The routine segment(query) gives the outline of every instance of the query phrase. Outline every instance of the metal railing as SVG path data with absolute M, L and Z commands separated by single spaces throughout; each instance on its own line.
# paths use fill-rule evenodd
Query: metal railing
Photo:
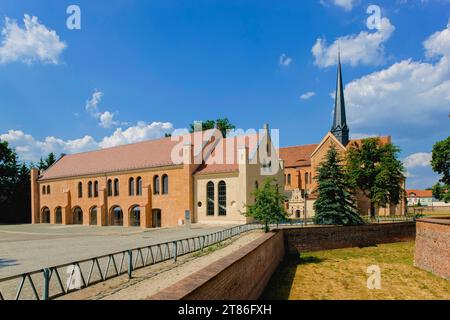
M 367 216 L 363 216 L 363 219 L 368 223 L 373 223 L 392 222 L 401 222 L 416 221 L 416 216 L 414 215 L 405 215 L 403 216 L 377 216 L 373 217 Z
M 178 257 L 198 251 L 249 231 L 262 228 L 259 223 L 241 225 L 204 235 L 176 240 L 122 251 L 41 269 L 0 279 L 0 300 L 41 300 L 53 299 L 115 277 L 125 274 L 131 279 L 135 270 L 170 260 L 176 261 Z

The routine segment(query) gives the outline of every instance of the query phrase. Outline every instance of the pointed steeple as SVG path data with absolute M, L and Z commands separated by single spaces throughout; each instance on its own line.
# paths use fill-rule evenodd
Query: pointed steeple
M 338 66 L 337 77 L 336 92 L 335 101 L 334 118 L 333 125 L 331 131 L 340 142 L 345 146 L 349 143 L 349 129 L 347 125 L 346 118 L 345 103 L 344 94 L 344 90 L 342 78 L 342 74 L 340 56 L 340 50 L 339 48 L 338 59 Z

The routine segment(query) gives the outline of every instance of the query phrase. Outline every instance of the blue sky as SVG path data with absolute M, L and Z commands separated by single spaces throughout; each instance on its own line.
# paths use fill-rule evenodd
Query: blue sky
M 193 121 L 228 117 L 238 128 L 261 128 L 265 122 L 280 130 L 280 146 L 318 143 L 330 128 L 333 103 L 332 94 L 335 88 L 337 45 L 341 47 L 349 124 L 352 137 L 389 134 L 400 148 L 408 170 L 408 188 L 425 188 L 434 183 L 437 177 L 431 170 L 429 163 L 432 144 L 450 135 L 450 57 L 450 0 L 384 1 L 342 0 L 278 1 L 153 1 L 111 0 L 85 1 L 3 0 L 0 4 L 0 26 L 2 30 L 0 52 L 0 139 L 9 141 L 24 159 L 34 160 L 51 151 L 70 153 L 158 137 L 175 128 L 183 128 Z M 77 4 L 81 10 L 81 30 L 69 30 L 66 26 L 67 6 Z M 380 22 L 375 29 L 368 29 L 366 10 L 371 3 L 381 8 Z

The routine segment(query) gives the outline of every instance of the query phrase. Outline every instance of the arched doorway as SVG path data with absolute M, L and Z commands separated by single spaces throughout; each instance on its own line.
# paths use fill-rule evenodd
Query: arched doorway
M 130 208 L 130 221 L 129 225 L 135 227 L 139 227 L 140 225 L 140 207 L 136 205 Z
M 295 213 L 296 218 L 300 218 L 301 217 L 301 213 L 300 210 L 296 210 Z
M 44 207 L 42 210 L 41 215 L 41 221 L 39 222 L 44 223 L 50 223 L 50 211 L 48 207 Z
M 90 209 L 89 222 L 89 224 L 94 226 L 97 225 L 97 207 L 95 206 Z
M 75 207 L 73 211 L 73 224 L 77 224 L 82 225 L 83 223 L 83 212 L 81 208 L 79 207 Z
M 161 220 L 161 210 L 159 209 L 153 209 L 152 212 L 152 227 L 154 228 L 161 227 L 162 223 Z
M 110 225 L 115 226 L 123 226 L 123 213 L 122 209 L 118 206 L 114 206 L 116 207 L 112 207 L 110 211 L 111 212 L 110 217 Z
M 62 211 L 61 207 L 57 207 L 55 210 L 55 223 L 58 224 L 62 224 Z

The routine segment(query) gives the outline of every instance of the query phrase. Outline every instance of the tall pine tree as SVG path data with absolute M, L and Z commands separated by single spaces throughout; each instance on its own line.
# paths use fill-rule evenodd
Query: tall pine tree
M 316 178 L 318 186 L 316 191 L 317 193 L 317 198 L 314 204 L 315 214 L 314 220 L 316 224 L 358 225 L 364 223 L 362 219 L 357 212 L 345 172 L 338 153 L 335 147 L 331 146 L 324 160 L 318 169 L 318 175 Z

